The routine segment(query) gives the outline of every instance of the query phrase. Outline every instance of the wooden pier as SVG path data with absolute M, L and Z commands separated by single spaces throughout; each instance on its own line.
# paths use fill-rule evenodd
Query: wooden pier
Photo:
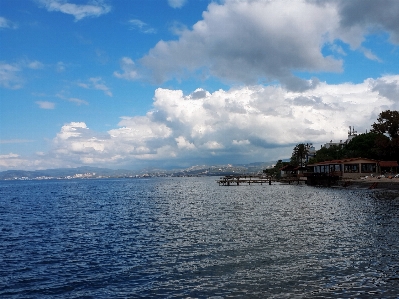
M 263 175 L 247 175 L 243 174 L 245 175 L 233 175 L 222 177 L 218 180 L 217 179 L 217 183 L 221 186 L 237 186 L 242 185 L 261 184 L 259 185 L 267 184 L 271 185 L 272 179 L 271 177 Z

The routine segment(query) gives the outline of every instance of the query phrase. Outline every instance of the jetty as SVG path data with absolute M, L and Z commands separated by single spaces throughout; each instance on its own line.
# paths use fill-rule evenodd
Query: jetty
M 223 177 L 222 177 L 216 182 L 221 186 L 237 186 L 242 185 L 261 184 L 259 185 L 267 184 L 271 185 L 272 179 L 270 176 L 262 175 L 263 174 L 255 175 L 247 174 L 244 174 L 240 175 L 230 175 Z

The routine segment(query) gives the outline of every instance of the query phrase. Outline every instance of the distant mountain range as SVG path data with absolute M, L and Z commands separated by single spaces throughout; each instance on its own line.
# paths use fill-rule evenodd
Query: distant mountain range
M 9 170 L 0 172 L 0 180 L 25 179 L 67 178 L 88 178 L 111 177 L 130 177 L 153 176 L 175 176 L 198 175 L 223 175 L 237 173 L 249 173 L 258 172 L 271 166 L 274 162 L 254 162 L 256 163 L 243 164 L 211 165 L 198 165 L 183 169 L 164 170 L 162 169 L 146 169 L 139 171 L 135 171 L 120 169 L 116 170 L 104 168 L 85 166 L 74 168 L 63 168 L 29 171 L 21 170 Z

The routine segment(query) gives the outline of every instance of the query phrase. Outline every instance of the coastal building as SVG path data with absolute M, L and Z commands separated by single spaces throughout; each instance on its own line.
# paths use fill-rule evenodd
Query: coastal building
M 318 175 L 316 174 L 338 177 L 345 179 L 356 179 L 361 177 L 370 176 L 377 176 L 384 172 L 397 173 L 398 167 L 398 163 L 395 161 L 379 161 L 371 159 L 361 158 L 347 158 L 349 159 L 334 160 L 315 163 L 307 165 L 308 169 L 308 174 Z
M 389 174 L 398 173 L 399 169 L 399 166 L 397 161 L 380 161 L 379 164 L 381 171 L 382 174 Z
M 296 167 L 292 165 L 286 165 L 280 169 L 280 178 L 282 179 L 286 179 L 290 180 L 291 179 L 296 180 L 304 177 L 306 172 L 307 172 L 307 167 L 299 166 Z
M 297 176 L 296 167 L 292 165 L 284 165 L 280 170 L 280 176 L 281 178 L 285 178 L 296 177 Z

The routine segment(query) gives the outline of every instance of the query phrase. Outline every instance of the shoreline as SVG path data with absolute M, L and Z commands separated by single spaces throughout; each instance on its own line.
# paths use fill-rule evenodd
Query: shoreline
M 373 177 L 368 177 L 366 178 L 349 180 L 345 180 L 339 181 L 338 185 L 340 188 L 351 189 L 368 189 L 373 192 L 376 199 L 385 200 L 399 200 L 399 178 L 380 178 L 380 179 Z
M 378 189 L 382 189 L 399 190 L 399 178 L 384 178 L 366 177 L 368 178 L 357 179 L 347 180 L 343 180 L 339 181 L 339 186 L 346 188 L 357 188 Z

